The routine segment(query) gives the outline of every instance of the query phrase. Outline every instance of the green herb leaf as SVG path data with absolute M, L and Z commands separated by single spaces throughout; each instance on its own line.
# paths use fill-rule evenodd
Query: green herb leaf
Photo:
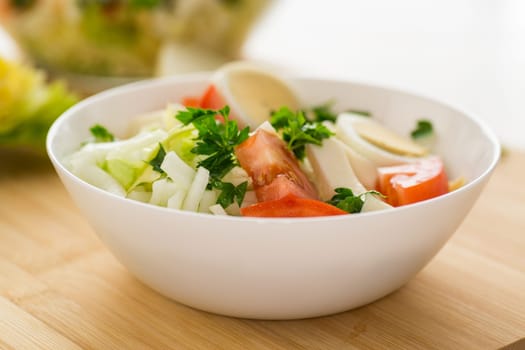
M 160 142 L 159 144 L 159 149 L 156 155 L 152 160 L 147 163 L 152 166 L 154 170 L 162 174 L 165 174 L 164 170 L 160 169 L 166 155 L 166 152 L 164 148 Z
M 349 113 L 360 115 L 364 117 L 371 117 L 372 115 L 370 111 L 362 110 L 351 109 L 346 111 Z
M 212 187 L 221 190 L 221 192 L 216 202 L 221 205 L 223 208 L 227 208 L 229 206 L 235 201 L 240 207 L 244 199 L 248 184 L 248 182 L 246 181 L 236 186 L 228 182 L 217 181 L 212 183 Z
M 304 159 L 305 153 L 305 145 L 310 144 L 321 145 L 323 140 L 335 134 L 321 123 L 308 121 L 305 116 L 303 111 L 292 112 L 289 108 L 283 107 L 272 113 L 270 122 L 275 129 L 281 131 L 283 140 L 287 143 L 287 147 L 292 151 L 299 160 Z
M 90 129 L 90 131 L 94 138 L 94 142 L 111 142 L 115 139 L 113 134 L 108 131 L 105 127 L 99 124 L 94 124 Z
M 350 213 L 357 213 L 361 212 L 362 207 L 364 203 L 363 197 L 367 194 L 371 194 L 378 195 L 384 197 L 380 192 L 373 190 L 367 191 L 362 193 L 358 195 L 354 195 L 353 191 L 348 188 L 336 188 L 335 191 L 336 193 L 327 203 L 335 206 Z
M 311 111 L 314 117 L 313 121 L 317 122 L 328 121 L 332 122 L 336 122 L 337 115 L 332 109 L 334 103 L 333 101 L 329 101 L 321 105 L 312 107 Z M 366 117 L 371 117 L 371 113 L 370 111 L 354 109 L 350 109 L 346 111 L 346 112 Z
M 326 121 L 335 122 L 337 118 L 337 114 L 333 112 L 332 108 L 334 103 L 333 101 L 329 101 L 321 105 L 312 107 L 311 112 L 312 112 L 314 117 L 313 121 L 316 122 L 321 122 Z
M 421 119 L 417 121 L 417 123 L 416 128 L 411 132 L 411 136 L 414 140 L 415 139 L 427 136 L 433 133 L 433 126 L 431 122 L 431 121 L 425 119 Z
M 219 110 L 204 109 L 189 107 L 185 110 L 177 112 L 176 118 L 185 125 L 192 123 L 198 131 L 197 141 L 191 152 L 205 157 L 198 162 L 198 166 L 206 168 L 210 173 L 210 179 L 207 187 L 222 190 L 216 202 L 225 208 L 235 200 L 241 205 L 247 186 L 242 184 L 236 187 L 232 184 L 220 181 L 229 171 L 239 164 L 234 152 L 234 148 L 248 138 L 249 134 L 249 127 L 239 130 L 237 122 L 229 119 L 229 107 L 226 106 Z M 223 122 L 217 121 L 216 116 L 222 117 Z
M 221 179 L 231 170 L 237 165 L 237 160 L 232 153 L 220 152 L 215 152 L 204 159 L 198 162 L 198 166 L 202 166 L 210 171 L 210 179 Z
M 336 188 L 335 191 L 336 193 L 327 203 L 335 206 L 350 213 L 359 213 L 364 203 L 364 202 L 359 196 L 355 196 L 352 190 L 348 188 Z
M 214 120 L 215 115 L 219 114 L 223 115 L 225 112 L 228 116 L 229 112 L 229 108 L 230 107 L 226 106 L 220 110 L 204 109 L 202 108 L 188 107 L 184 110 L 179 111 L 175 117 L 185 125 L 187 125 L 199 119 L 209 119 L 210 116 Z

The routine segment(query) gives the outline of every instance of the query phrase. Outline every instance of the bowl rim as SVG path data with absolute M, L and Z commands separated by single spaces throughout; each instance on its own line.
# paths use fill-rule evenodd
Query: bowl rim
M 450 197 L 471 190 L 492 173 L 501 156 L 501 146 L 496 135 L 477 114 L 441 98 L 392 85 L 372 83 L 360 80 L 331 78 L 325 78 L 303 75 L 295 75 L 287 77 L 294 83 L 302 80 L 355 85 L 373 89 L 378 89 L 412 96 L 416 98 L 430 101 L 447 107 L 461 114 L 480 128 L 481 133 L 489 142 L 493 151 L 493 156 L 489 164 L 482 173 L 458 189 L 440 196 L 423 201 L 394 208 L 394 210 L 365 212 L 354 215 L 345 215 L 297 218 L 280 217 L 276 218 L 266 218 L 216 215 L 188 211 L 158 206 L 121 197 L 97 187 L 81 179 L 70 171 L 55 154 L 53 141 L 62 125 L 77 112 L 98 101 L 131 92 L 140 90 L 148 86 L 161 85 L 183 84 L 187 82 L 201 81 L 210 77 L 213 72 L 194 72 L 165 77 L 146 79 L 114 87 L 85 98 L 61 114 L 54 122 L 48 132 L 46 139 L 46 151 L 54 166 L 80 185 L 116 200 L 122 200 L 131 205 L 136 205 L 145 209 L 198 218 L 237 222 L 251 222 L 259 224 L 271 223 L 288 224 L 351 220 L 359 220 L 359 218 L 373 217 L 379 215 L 392 215 L 403 211 L 412 210 L 436 202 L 446 200 Z

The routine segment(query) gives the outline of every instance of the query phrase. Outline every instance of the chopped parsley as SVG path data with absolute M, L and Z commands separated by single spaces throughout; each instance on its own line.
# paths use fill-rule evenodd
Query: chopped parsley
M 175 117 L 185 125 L 192 123 L 198 132 L 197 141 L 191 152 L 205 157 L 198 162 L 198 166 L 202 166 L 208 170 L 210 174 L 210 179 L 208 185 L 208 189 L 214 188 L 222 191 L 216 202 L 225 208 L 235 201 L 240 205 L 243 201 L 247 186 L 247 182 L 244 182 L 237 186 L 227 182 L 223 182 L 222 178 L 235 167 L 239 165 L 238 161 L 234 153 L 234 148 L 248 138 L 249 132 L 248 126 L 241 130 L 238 129 L 237 122 L 229 119 L 229 107 L 226 106 L 219 110 L 206 109 L 189 107 L 185 110 L 179 111 Z M 222 118 L 223 122 L 217 121 L 216 116 Z
M 416 139 L 423 137 L 431 135 L 433 132 L 433 126 L 431 122 L 431 121 L 424 119 L 419 119 L 415 128 L 411 133 L 411 138 Z
M 111 142 L 115 140 L 115 138 L 113 134 L 108 131 L 105 127 L 99 124 L 94 124 L 90 129 L 91 133 L 94 138 L 94 142 Z
M 367 191 L 357 195 L 355 195 L 351 189 L 347 188 L 336 188 L 335 191 L 336 193 L 327 203 L 332 205 L 349 213 L 357 213 L 361 212 L 362 207 L 364 203 L 363 197 L 368 193 L 376 195 L 383 196 L 380 192 L 373 190 Z
M 312 122 L 307 119 L 303 111 L 292 112 L 288 107 L 282 107 L 278 111 L 272 112 L 270 120 L 271 124 L 276 130 L 281 131 L 282 137 L 289 148 L 300 161 L 305 158 L 305 148 L 306 144 L 310 144 L 321 145 L 323 140 L 335 134 L 320 122 Z
M 363 110 L 350 109 L 346 111 L 349 113 L 356 114 L 365 117 L 371 117 L 372 115 L 373 114 L 369 111 Z
M 233 185 L 232 183 L 220 181 L 215 181 L 217 182 L 212 183 L 212 187 L 217 189 L 221 191 L 221 192 L 217 200 L 217 204 L 220 204 L 223 208 L 227 207 L 235 201 L 240 207 L 244 198 L 247 189 L 248 183 L 246 180 L 237 186 Z
M 335 123 L 337 119 L 337 114 L 333 111 L 333 107 L 334 101 L 329 101 L 325 103 L 311 108 L 311 113 L 313 117 L 313 122 L 318 122 L 329 121 Z M 371 112 L 369 111 L 357 109 L 350 109 L 345 112 L 359 115 L 365 117 L 371 117 Z
M 156 155 L 152 160 L 147 163 L 152 166 L 154 170 L 160 173 L 160 174 L 164 174 L 165 173 L 161 166 L 163 162 L 166 155 L 166 152 L 164 148 L 160 142 L 159 145 L 159 149 Z
M 337 114 L 333 112 L 332 108 L 334 103 L 333 101 L 329 101 L 321 105 L 315 106 L 311 108 L 311 111 L 313 115 L 313 121 L 316 122 L 321 122 L 326 121 L 335 122 L 337 118 Z

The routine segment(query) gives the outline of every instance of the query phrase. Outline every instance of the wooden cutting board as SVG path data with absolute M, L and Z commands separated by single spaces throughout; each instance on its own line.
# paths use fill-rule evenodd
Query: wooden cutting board
M 295 321 L 255 321 L 229 318 L 198 311 L 164 298 L 139 282 L 118 263 L 99 241 L 70 199 L 47 160 L 21 153 L 1 152 L 0 157 L 0 349 L 7 349 L 344 349 L 496 349 L 525 337 L 525 153 L 511 152 L 503 158 L 485 191 L 462 226 L 431 263 L 403 288 L 376 302 L 358 309 L 329 317 Z

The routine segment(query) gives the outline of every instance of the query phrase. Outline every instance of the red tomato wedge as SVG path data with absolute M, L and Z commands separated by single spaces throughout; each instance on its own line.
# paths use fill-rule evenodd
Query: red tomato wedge
M 386 201 L 393 206 L 399 206 L 414 203 L 439 196 L 448 192 L 448 180 L 444 168 L 443 162 L 437 157 L 430 157 L 417 162 L 403 165 L 387 167 L 379 167 L 378 172 L 379 177 L 378 184 L 378 191 L 387 196 Z
M 281 198 L 258 203 L 247 207 L 241 208 L 241 213 L 243 216 L 260 217 L 313 217 L 322 216 L 345 215 L 350 213 L 328 204 L 321 201 L 307 198 L 302 198 L 292 194 L 288 194 Z
M 204 93 L 200 101 L 200 107 L 208 109 L 221 109 L 227 104 L 226 101 L 215 86 L 212 84 L 208 86 L 208 87 Z
M 219 92 L 217 88 L 211 83 L 207 88 L 204 93 L 200 98 L 192 96 L 183 98 L 182 104 L 187 107 L 198 107 L 208 109 L 213 109 L 217 110 L 222 108 L 227 105 L 226 101 Z M 230 109 L 230 113 L 229 117 L 234 120 L 238 120 L 237 119 L 234 112 Z M 217 114 L 216 119 L 220 121 L 224 121 L 222 116 L 218 115 Z
M 280 139 L 278 135 L 262 129 L 258 129 L 254 134 L 236 148 L 235 154 L 241 166 L 249 175 L 252 179 L 257 198 L 259 202 L 279 199 L 289 194 L 304 198 L 318 199 L 317 192 L 315 188 L 301 169 L 297 160 L 293 154 L 289 151 L 284 142 Z
M 182 104 L 187 107 L 197 107 L 209 109 L 220 109 L 226 105 L 226 103 L 215 87 L 215 86 L 211 84 L 206 89 L 203 94 L 199 97 L 193 96 L 187 96 L 182 99 Z
M 182 104 L 186 107 L 201 107 L 201 99 L 197 97 L 189 96 L 191 97 L 184 97 L 182 101 Z

